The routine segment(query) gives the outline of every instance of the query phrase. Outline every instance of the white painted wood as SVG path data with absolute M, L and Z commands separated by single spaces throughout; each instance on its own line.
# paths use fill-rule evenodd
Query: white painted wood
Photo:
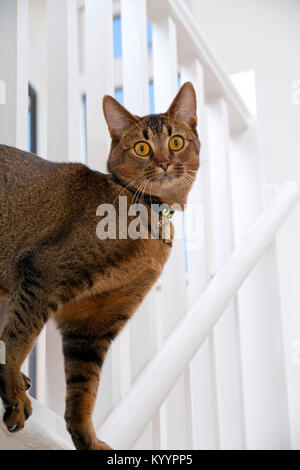
M 159 407 L 182 372 L 223 312 L 245 280 L 263 253 L 271 243 L 280 227 L 299 197 L 299 186 L 293 182 L 287 182 L 259 216 L 240 244 L 233 252 L 230 258 L 215 276 L 196 303 L 165 342 L 164 346 L 144 369 L 132 387 L 130 392 L 114 410 L 100 430 L 102 438 L 120 449 L 130 448 L 150 420 L 154 412 Z M 156 387 L 158 382 L 161 387 Z M 127 413 L 129 408 L 132 413 Z
M 120 359 L 119 357 L 120 362 L 121 382 L 121 397 L 124 397 L 130 389 L 131 384 L 131 380 L 132 372 L 131 374 L 130 339 L 130 325 L 128 324 L 123 328 L 125 329 L 121 332 L 120 345 Z
M 57 329 L 56 325 L 51 318 L 46 325 L 46 360 L 44 365 L 46 378 L 44 394 L 45 404 L 48 408 L 60 417 L 64 417 L 65 405 L 65 379 L 61 336 Z M 37 361 L 38 366 L 43 359 L 43 357 L 39 357 Z
M 152 294 L 153 298 L 153 306 L 151 318 L 152 323 L 151 326 L 151 331 L 154 336 L 155 352 L 159 351 L 164 342 L 164 328 L 162 296 L 162 287 L 159 281 L 156 285 Z M 153 415 L 152 425 L 153 439 L 153 449 L 168 449 L 168 437 L 167 414 L 167 405 L 165 401 Z
M 30 0 L 29 3 L 29 81 L 36 93 L 37 119 L 37 154 L 45 158 L 47 155 L 47 39 L 46 16 L 46 2 L 38 0 Z
M 280 312 L 280 305 L 276 258 L 276 247 L 274 243 L 268 248 L 255 268 L 240 290 L 237 297 L 239 312 L 241 347 L 241 358 L 244 387 L 244 397 L 247 449 L 290 449 L 290 443 L 287 398 Z M 256 125 L 243 134 L 233 136 L 230 142 L 231 173 L 234 215 L 234 236 L 237 243 L 243 239 L 249 227 L 265 203 L 262 184 L 268 181 L 266 154 L 261 152 L 261 126 L 257 125 L 261 121 L 260 114 L 261 103 L 257 101 L 251 107 L 257 113 Z M 257 96 L 254 77 L 249 76 L 246 99 Z M 239 91 L 243 94 L 243 85 Z
M 189 306 L 195 301 L 207 283 L 210 277 L 209 250 L 210 228 L 210 179 L 207 166 L 209 161 L 208 150 L 207 125 L 203 68 L 198 59 L 194 58 L 189 58 L 180 66 L 181 82 L 191 81 L 193 83 L 197 97 L 197 109 L 198 125 L 197 130 L 201 144 L 200 155 L 200 167 L 198 171 L 197 179 L 189 195 L 188 202 L 191 208 L 187 207 L 186 222 L 186 232 L 188 243 L 187 247 L 188 265 L 188 286 Z M 192 230 L 196 231 L 195 243 L 193 243 L 192 236 L 194 234 L 189 232 L 190 225 Z
M 132 449 L 133 450 L 152 450 L 153 448 L 153 440 L 152 442 L 153 435 L 152 422 L 150 422 L 141 435 L 136 442 Z
M 222 95 L 225 99 L 229 108 L 229 113 L 230 127 L 231 131 L 244 129 L 251 125 L 252 121 L 251 115 L 220 63 L 218 59 L 212 51 L 206 39 L 202 33 L 190 10 L 183 0 L 166 0 L 163 2 L 160 0 L 151 0 L 148 4 L 148 16 L 151 22 L 157 21 L 160 18 L 170 15 L 177 27 L 178 43 L 179 48 L 178 51 L 179 61 L 182 62 L 188 57 L 197 57 L 203 66 L 204 72 L 206 94 L 206 98 L 218 95 Z
M 46 356 L 47 349 L 46 348 L 46 327 L 44 327 L 38 338 L 36 346 L 36 398 L 38 402 L 44 405 L 46 404 Z
M 68 450 L 75 449 L 66 428 L 64 420 L 39 403 L 36 399 L 31 399 L 33 411 L 33 414 L 27 422 L 25 428 L 17 433 L 13 434 L 9 433 L 2 421 L 2 418 L 4 411 L 2 403 L 0 400 L 0 450 Z
M 231 185 L 229 166 L 229 126 L 227 105 L 222 97 L 210 102 L 207 111 L 209 147 L 209 158 L 208 165 L 211 193 L 211 241 L 212 247 L 211 274 L 213 277 L 229 258 L 233 248 L 233 236 L 232 227 L 233 223 Z M 221 449 L 245 449 L 245 438 L 243 404 L 243 394 L 240 361 L 240 346 L 237 314 L 234 302 L 231 302 L 218 323 L 214 329 L 213 336 L 215 351 L 217 396 L 218 402 L 220 442 Z
M 122 39 L 123 86 L 124 98 L 124 104 L 133 114 L 142 115 L 148 114 L 149 104 L 148 92 L 147 51 L 147 35 L 146 30 L 147 26 L 146 9 L 146 0 L 121 0 Z M 131 365 L 131 373 L 130 382 L 133 381 L 149 358 L 150 349 L 148 309 L 149 303 L 145 302 L 137 311 L 130 323 L 130 327 L 128 331 L 128 338 L 130 344 L 126 351 L 130 354 L 127 358 Z
M 27 151 L 28 141 L 28 40 L 28 0 L 12 0 L 9 2 L 2 0 L 0 2 L 0 78 L 5 82 L 6 88 L 6 104 L 0 107 L 0 143 L 14 146 Z
M 166 112 L 178 89 L 177 80 L 178 71 L 177 56 L 177 41 L 176 26 L 172 18 L 163 16 L 152 23 L 153 39 L 153 65 L 154 87 L 155 112 Z
M 197 58 L 187 57 L 180 67 L 181 82 L 191 81 L 195 88 L 197 99 L 198 133 L 201 144 L 200 159 L 200 167 L 196 181 L 189 197 L 189 205 L 186 211 L 185 224 L 185 230 L 188 242 L 187 249 L 188 304 L 190 309 L 210 280 L 210 249 L 212 228 L 211 223 L 211 181 L 208 169 L 209 156 L 208 151 L 208 142 L 203 68 Z M 214 347 L 212 334 L 210 334 L 196 355 L 188 366 L 189 390 L 189 397 L 191 409 L 191 431 L 192 447 L 196 449 L 215 449 L 219 447 L 218 408 L 216 397 L 216 377 Z M 189 227 L 195 232 L 197 238 L 193 242 Z
M 220 448 L 218 412 L 218 407 L 216 391 L 216 377 L 213 335 L 209 334 L 191 361 L 189 367 L 191 376 L 190 376 L 192 415 L 193 448 L 199 450 L 216 450 Z M 198 315 L 204 314 L 200 309 Z
M 166 112 L 178 90 L 177 36 L 175 24 L 171 17 L 163 15 L 160 17 L 156 17 L 152 24 L 153 45 L 153 67 L 155 112 Z M 186 291 L 185 256 L 183 234 L 183 218 L 182 213 L 176 213 L 173 219 L 176 233 L 176 238 L 173 244 L 172 253 L 161 277 L 162 294 L 161 292 L 163 319 L 164 317 L 163 332 L 166 339 L 186 311 Z M 187 441 L 187 416 L 185 404 L 185 387 L 186 383 L 184 376 L 178 380 L 174 389 L 166 401 L 165 415 L 167 422 L 167 448 L 175 449 L 186 448 L 191 445 Z M 169 295 L 175 291 L 177 295 Z M 183 404 L 179 409 L 178 403 Z
M 47 47 L 48 81 L 48 95 L 47 99 L 48 113 L 48 130 L 47 159 L 57 161 L 81 161 L 79 131 L 79 118 L 80 106 L 78 94 L 78 64 L 77 49 L 78 45 L 77 26 L 77 9 L 76 0 L 47 0 L 46 6 L 47 22 Z
M 149 105 L 148 75 L 147 27 L 147 21 L 146 0 L 121 0 L 122 41 L 123 84 L 124 96 L 124 105 L 129 107 L 131 112 L 138 115 L 148 115 Z
M 121 0 L 122 44 L 123 83 L 124 101 L 124 105 L 133 113 L 141 116 L 149 113 L 148 65 L 147 34 L 146 0 Z M 130 362 L 130 375 L 127 385 L 129 387 L 153 355 L 155 350 L 153 340 L 151 333 L 151 318 L 153 315 L 153 294 L 151 293 L 135 313 L 131 321 L 129 326 L 127 339 L 130 343 L 126 349 L 128 356 L 122 358 L 122 362 L 125 372 L 129 368 L 124 366 L 124 361 Z M 152 435 L 152 426 L 151 423 L 140 437 L 135 446 L 136 449 L 142 448 L 149 449 L 153 448 Z
M 109 137 L 106 124 L 102 112 L 102 99 L 105 94 L 113 95 L 113 47 L 112 0 L 98 1 L 100 0 L 86 0 L 85 5 L 85 72 L 86 88 L 87 110 L 87 160 L 89 167 L 105 172 L 109 146 Z

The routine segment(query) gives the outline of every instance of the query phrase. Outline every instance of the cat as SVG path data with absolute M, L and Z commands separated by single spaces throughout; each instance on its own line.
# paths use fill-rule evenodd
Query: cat
M 0 145 L 0 300 L 6 315 L 0 338 L 6 346 L 6 363 L 0 366 L 0 395 L 5 408 L 4 423 L 11 433 L 19 431 L 32 412 L 31 403 L 26 393 L 31 381 L 19 370 L 49 316 L 54 319 L 62 336 L 66 384 L 66 399 L 65 420 L 76 449 L 97 450 L 111 449 L 97 438 L 92 422 L 92 415 L 96 398 L 101 367 L 110 344 L 140 304 L 160 275 L 171 251 L 174 232 L 172 223 L 170 239 L 158 238 L 138 239 L 116 237 L 103 240 L 96 235 L 96 227 L 99 220 L 96 211 L 100 204 L 112 204 L 117 209 L 118 195 L 127 196 L 129 206 L 134 200 L 143 205 L 151 215 L 150 199 L 171 207 L 175 203 L 183 209 L 199 166 L 200 144 L 197 133 L 196 96 L 192 83 L 186 82 L 181 88 L 166 113 L 139 117 L 132 114 L 110 96 L 106 95 L 103 100 L 103 111 L 111 138 L 111 147 L 107 164 L 108 175 L 93 171 L 81 163 L 55 163 L 12 147 Z M 167 217 L 160 213 L 160 222 Z

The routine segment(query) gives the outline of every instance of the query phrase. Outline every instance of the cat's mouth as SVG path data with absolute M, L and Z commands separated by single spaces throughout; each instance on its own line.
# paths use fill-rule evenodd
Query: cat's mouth
M 174 180 L 178 178 L 179 176 L 167 173 L 163 174 L 162 174 L 156 177 L 155 177 L 154 181 L 157 182 L 165 182 Z

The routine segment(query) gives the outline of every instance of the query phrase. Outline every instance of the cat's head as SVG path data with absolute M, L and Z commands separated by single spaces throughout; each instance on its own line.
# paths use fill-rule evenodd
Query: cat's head
M 134 189 L 159 198 L 163 202 L 172 205 L 176 203 L 182 206 L 186 203 L 188 194 L 195 179 L 199 164 L 200 143 L 197 134 L 196 95 L 192 84 L 188 81 L 181 88 L 166 113 L 150 115 L 143 117 L 134 116 L 110 96 L 105 96 L 103 100 L 103 108 L 104 114 L 112 140 L 111 149 L 107 165 L 108 171 L 114 173 L 123 184 Z

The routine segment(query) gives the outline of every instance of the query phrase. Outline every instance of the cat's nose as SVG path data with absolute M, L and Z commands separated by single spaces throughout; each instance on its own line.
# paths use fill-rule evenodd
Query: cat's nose
M 168 168 L 170 164 L 170 162 L 168 161 L 161 161 L 163 162 L 159 162 L 159 166 L 165 170 L 165 172 Z

